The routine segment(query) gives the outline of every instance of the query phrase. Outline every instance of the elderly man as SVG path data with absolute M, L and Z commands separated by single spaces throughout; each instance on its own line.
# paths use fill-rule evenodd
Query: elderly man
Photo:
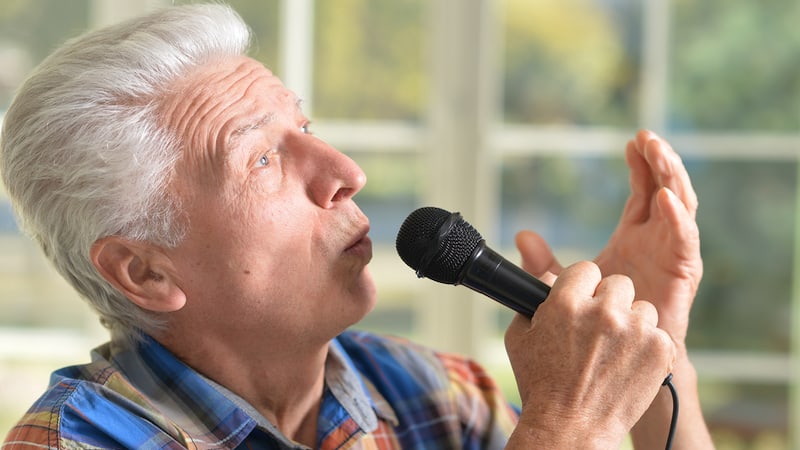
M 616 233 L 595 263 L 582 262 L 562 270 L 543 241 L 530 231 L 517 236 L 525 268 L 554 284 L 550 295 L 533 319 L 516 316 L 505 338 L 523 403 L 520 413 L 508 405 L 486 374 L 473 362 L 397 339 L 346 330 L 372 310 L 377 294 L 367 268 L 372 253 L 368 220 L 352 200 L 366 180 L 356 163 L 311 134 L 297 98 L 264 66 L 245 55 L 249 30 L 230 8 L 218 4 L 168 8 L 70 41 L 43 62 L 24 85 L 6 115 L 0 159 L 3 180 L 24 228 L 36 239 L 57 269 L 97 311 L 112 340 L 92 353 L 92 363 L 56 370 L 50 387 L 6 438 L 6 448 L 547 448 L 616 448 L 631 429 L 635 446 L 648 449 L 664 447 L 673 404 L 661 381 L 672 371 L 683 404 L 675 442 L 676 448 L 711 448 L 698 403 L 695 376 L 684 346 L 689 311 L 702 271 L 694 214 L 697 200 L 681 162 L 665 141 L 643 130 L 627 146 L 632 192 Z

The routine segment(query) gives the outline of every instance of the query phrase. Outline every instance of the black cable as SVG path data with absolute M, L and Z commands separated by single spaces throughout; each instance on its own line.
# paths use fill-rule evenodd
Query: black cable
M 673 403 L 673 408 L 669 431 L 666 444 L 666 450 L 670 450 L 671 449 L 675 433 L 677 423 L 679 407 L 678 395 L 676 389 L 672 383 L 672 378 L 673 376 L 671 372 L 666 378 L 662 384 L 662 386 L 667 386 L 671 392 Z

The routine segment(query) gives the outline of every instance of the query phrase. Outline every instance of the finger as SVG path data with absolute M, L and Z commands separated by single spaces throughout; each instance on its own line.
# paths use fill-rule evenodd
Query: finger
M 524 270 L 539 278 L 546 283 L 552 285 L 556 277 L 561 272 L 562 267 L 555 257 L 551 249 L 545 240 L 537 233 L 525 230 L 518 233 L 515 237 L 515 242 L 522 258 L 522 266 Z
M 659 316 L 656 308 L 651 302 L 640 300 L 636 300 L 631 306 L 631 313 L 642 321 L 646 329 L 651 331 L 658 344 L 653 349 L 663 354 L 662 360 L 666 367 L 665 371 L 665 375 L 671 372 L 675 359 L 677 353 L 674 341 L 667 332 L 657 327 Z
M 659 186 L 665 186 L 671 189 L 685 205 L 693 218 L 697 208 L 697 196 L 692 186 L 690 178 L 681 158 L 671 147 L 667 142 L 650 131 L 646 134 L 642 133 L 642 138 L 647 139 L 643 147 L 643 154 L 653 172 L 653 177 Z
M 636 300 L 631 305 L 631 310 L 633 315 L 638 317 L 645 323 L 653 327 L 657 327 L 658 323 L 658 312 L 655 306 L 651 302 L 640 300 Z
M 629 175 L 630 196 L 625 206 L 623 217 L 626 220 L 634 222 L 641 222 L 648 219 L 650 210 L 650 203 L 652 195 L 656 188 L 656 184 L 649 165 L 640 150 L 637 146 L 636 141 L 630 140 L 626 147 L 625 160 L 630 170 Z
M 626 310 L 630 308 L 634 300 L 635 291 L 633 282 L 629 277 L 622 275 L 610 275 L 600 281 L 595 292 L 595 298 L 605 304 L 613 304 Z
M 573 301 L 584 301 L 593 298 L 602 277 L 599 267 L 595 263 L 588 261 L 581 261 L 570 266 L 562 270 L 558 277 L 554 283 L 550 298 L 556 294 L 560 296 L 563 293 L 566 298 Z
M 656 333 L 657 337 L 661 342 L 660 346 L 664 352 L 664 362 L 666 367 L 664 372 L 665 376 L 673 371 L 674 364 L 677 356 L 677 349 L 674 341 L 667 332 L 659 328 L 655 328 L 654 332 Z
M 675 236 L 678 241 L 685 242 L 692 242 L 699 239 L 699 232 L 694 215 L 689 211 L 684 203 L 668 187 L 664 187 L 659 190 L 656 200 L 659 210 L 670 226 L 670 230 Z

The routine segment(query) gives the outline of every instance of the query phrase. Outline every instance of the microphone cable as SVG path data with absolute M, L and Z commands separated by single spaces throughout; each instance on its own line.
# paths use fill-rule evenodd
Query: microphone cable
M 673 375 L 670 372 L 662 384 L 662 386 L 667 386 L 672 396 L 673 407 L 667 440 L 665 449 L 670 450 L 672 446 L 677 424 L 679 408 L 679 403 L 677 391 L 672 382 Z

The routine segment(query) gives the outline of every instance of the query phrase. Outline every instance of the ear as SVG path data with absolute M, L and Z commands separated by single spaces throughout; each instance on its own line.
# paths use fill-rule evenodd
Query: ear
M 159 248 L 150 244 L 129 240 L 116 236 L 108 236 L 95 241 L 90 250 L 91 261 L 102 277 L 134 303 L 143 309 L 155 312 L 172 312 L 180 309 L 186 304 L 186 297 L 179 285 L 172 261 Z

